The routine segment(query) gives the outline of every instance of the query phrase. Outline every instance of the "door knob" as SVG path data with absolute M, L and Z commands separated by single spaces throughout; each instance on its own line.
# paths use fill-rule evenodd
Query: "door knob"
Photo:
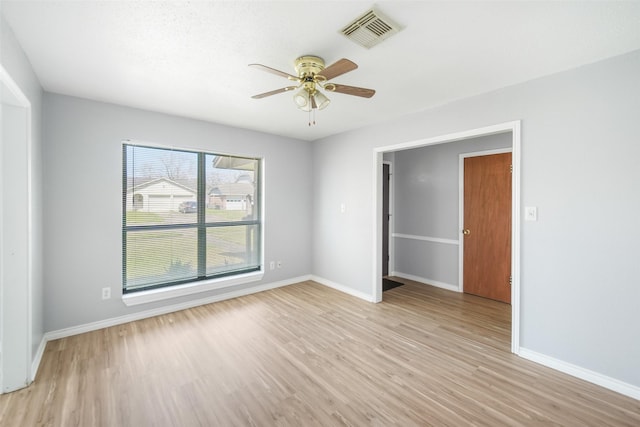
M 468 229 L 463 229 L 462 232 L 463 235 L 468 235 L 470 234 L 470 230 Z

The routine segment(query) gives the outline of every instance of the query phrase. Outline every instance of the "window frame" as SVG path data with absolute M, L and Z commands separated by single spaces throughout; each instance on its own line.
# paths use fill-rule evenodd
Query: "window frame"
M 169 298 L 261 280 L 264 273 L 263 252 L 264 254 L 263 167 L 264 159 L 260 157 L 217 153 L 200 149 L 177 148 L 145 143 L 139 143 L 124 139 L 122 143 L 122 210 L 121 215 L 122 227 L 122 296 L 126 305 L 133 305 Z M 196 222 L 186 223 L 134 225 L 127 225 L 127 192 L 128 188 L 127 153 L 128 147 L 137 147 L 171 152 L 192 153 L 197 155 L 197 182 L 196 199 L 197 205 Z M 196 249 L 197 253 L 197 276 L 138 287 L 133 289 L 127 287 L 127 233 L 145 231 L 163 231 L 195 228 L 197 235 Z M 254 205 L 255 219 L 231 221 L 207 222 L 206 217 L 207 202 L 206 163 L 207 156 L 219 156 L 255 160 L 257 169 L 254 171 L 255 195 Z M 255 236 L 258 240 L 255 246 L 255 265 L 238 269 L 208 274 L 206 261 L 207 247 L 206 235 L 208 230 L 223 227 L 236 227 L 255 226 L 257 230 Z

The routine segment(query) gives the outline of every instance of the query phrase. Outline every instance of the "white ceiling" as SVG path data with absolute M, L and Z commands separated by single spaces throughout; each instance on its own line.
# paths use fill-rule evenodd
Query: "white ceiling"
M 640 48 L 640 1 L 627 2 L 487 2 L 483 1 L 457 2 L 377 1 L 377 8 L 404 27 L 401 32 L 367 51 L 338 33 L 340 29 L 374 5 L 372 1 L 101 1 L 1 1 L 2 12 L 28 57 L 45 90 L 309 140 L 316 139 L 507 86 L 635 50 Z M 293 59 L 306 53 L 321 56 L 329 64 L 345 56 L 360 65 L 358 69 L 333 80 L 338 83 L 376 89 L 376 95 L 370 99 L 331 93 L 332 105 L 316 114 L 317 126 L 308 127 L 308 115 L 296 109 L 289 92 L 258 100 L 250 99 L 252 95 L 291 85 L 287 79 L 246 66 L 256 62 L 293 74 Z

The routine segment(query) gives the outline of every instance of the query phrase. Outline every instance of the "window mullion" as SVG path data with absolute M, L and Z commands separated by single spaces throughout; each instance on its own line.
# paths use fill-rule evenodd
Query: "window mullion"
M 206 201 L 206 176 L 205 153 L 198 153 L 197 186 L 197 213 L 198 233 L 197 242 L 198 264 L 198 277 L 206 277 L 206 272 L 207 261 L 206 256 Z

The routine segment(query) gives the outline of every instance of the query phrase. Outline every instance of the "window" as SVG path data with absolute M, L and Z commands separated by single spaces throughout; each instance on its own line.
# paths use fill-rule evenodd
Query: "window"
M 207 153 L 123 144 L 123 293 L 127 293 L 246 273 L 260 270 L 261 226 L 260 159 L 247 158 Z

